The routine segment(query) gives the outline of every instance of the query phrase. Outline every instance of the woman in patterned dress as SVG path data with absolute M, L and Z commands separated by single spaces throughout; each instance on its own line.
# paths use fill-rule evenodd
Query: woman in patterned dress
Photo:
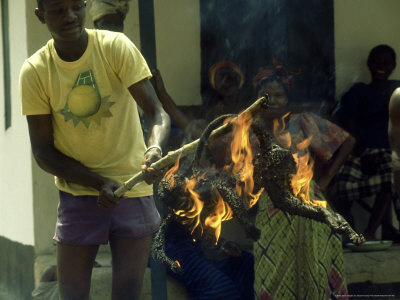
M 274 207 L 266 191 L 259 201 L 259 209 L 256 219 L 256 225 L 261 231 L 261 238 L 254 244 L 255 274 L 254 290 L 256 299 L 336 299 L 337 295 L 346 296 L 347 292 L 344 270 L 341 237 L 330 229 L 327 225 L 305 218 L 290 215 Z M 314 114 L 302 113 L 287 116 L 284 120 L 285 132 L 291 133 L 292 143 L 292 152 L 299 152 L 294 148 L 296 144 L 312 136 L 308 150 L 314 158 L 316 165 L 321 165 L 319 178 L 311 181 L 309 192 L 310 199 L 325 200 L 321 190 L 326 189 L 333 177 L 350 153 L 354 145 L 354 138 L 336 125 Z M 255 90 L 258 96 L 268 93 L 271 104 L 270 109 L 259 118 L 269 130 L 273 130 L 273 120 L 281 118 L 285 111 L 291 86 L 291 79 L 294 73 L 289 73 L 278 61 L 274 60 L 274 64 L 260 69 L 253 82 Z

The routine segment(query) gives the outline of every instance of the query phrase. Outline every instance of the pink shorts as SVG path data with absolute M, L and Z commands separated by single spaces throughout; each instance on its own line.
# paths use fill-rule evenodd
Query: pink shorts
M 155 206 L 154 200 L 152 196 L 123 199 L 121 199 L 120 204 L 110 211 L 106 211 L 97 205 L 97 196 L 76 196 L 60 191 L 60 201 L 58 205 L 58 215 L 54 240 L 62 244 L 79 245 L 92 245 L 107 244 L 111 236 L 136 239 L 150 235 L 159 228 L 160 221 L 160 216 Z

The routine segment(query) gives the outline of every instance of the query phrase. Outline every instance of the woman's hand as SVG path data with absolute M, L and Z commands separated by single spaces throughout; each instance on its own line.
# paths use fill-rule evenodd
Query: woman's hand
M 315 136 L 320 138 L 321 134 L 319 129 L 318 126 L 314 120 L 310 115 L 303 113 L 301 115 L 301 121 L 300 123 L 303 130 L 307 137 L 309 136 L 313 136 L 313 140 Z

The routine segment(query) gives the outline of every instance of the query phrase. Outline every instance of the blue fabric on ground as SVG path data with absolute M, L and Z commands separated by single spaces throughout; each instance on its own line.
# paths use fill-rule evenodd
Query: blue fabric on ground
M 191 300 L 224 299 L 240 299 L 242 300 L 253 299 L 253 292 L 254 272 L 253 270 L 254 258 L 251 253 L 243 251 L 241 257 L 224 259 L 217 261 L 207 259 L 203 256 L 202 251 L 198 242 L 194 242 L 191 237 L 181 238 L 167 237 L 166 242 L 166 252 L 169 257 L 174 260 L 178 260 L 183 268 L 182 272 L 176 274 L 168 270 L 169 274 L 184 284 Z

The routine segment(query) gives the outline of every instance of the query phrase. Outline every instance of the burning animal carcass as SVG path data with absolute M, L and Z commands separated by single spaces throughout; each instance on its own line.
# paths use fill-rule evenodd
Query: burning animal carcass
M 165 233 L 169 223 L 173 221 L 178 221 L 185 225 L 192 234 L 194 239 L 201 240 L 206 244 L 215 244 L 218 240 L 221 228 L 221 222 L 234 217 L 242 224 L 247 235 L 255 241 L 259 238 L 260 233 L 251 220 L 248 211 L 257 201 L 263 190 L 267 192 L 275 207 L 292 214 L 314 219 L 321 222 L 325 223 L 337 232 L 347 235 L 351 241 L 357 244 L 363 242 L 363 237 L 357 234 L 339 214 L 332 213 L 323 207 L 325 203 L 305 197 L 309 183 L 312 178 L 312 162 L 305 150 L 309 141 L 304 141 L 298 145 L 299 152 L 303 151 L 304 155 L 292 154 L 289 150 L 278 145 L 277 140 L 281 139 L 282 135 L 271 136 L 261 125 L 253 121 L 253 116 L 261 109 L 268 109 L 267 97 L 263 97 L 255 102 L 250 108 L 237 116 L 223 116 L 210 123 L 203 133 L 196 145 L 196 153 L 194 158 L 187 168 L 182 167 L 178 158 L 175 164 L 165 175 L 161 181 L 158 190 L 158 197 L 174 211 L 164 220 L 154 239 L 152 253 L 154 258 L 170 267 L 173 271 L 178 272 L 181 268 L 178 262 L 174 262 L 165 255 L 164 246 Z M 230 138 L 229 159 L 224 165 L 212 163 L 213 154 L 209 147 L 218 135 L 226 134 L 228 130 L 232 131 Z

